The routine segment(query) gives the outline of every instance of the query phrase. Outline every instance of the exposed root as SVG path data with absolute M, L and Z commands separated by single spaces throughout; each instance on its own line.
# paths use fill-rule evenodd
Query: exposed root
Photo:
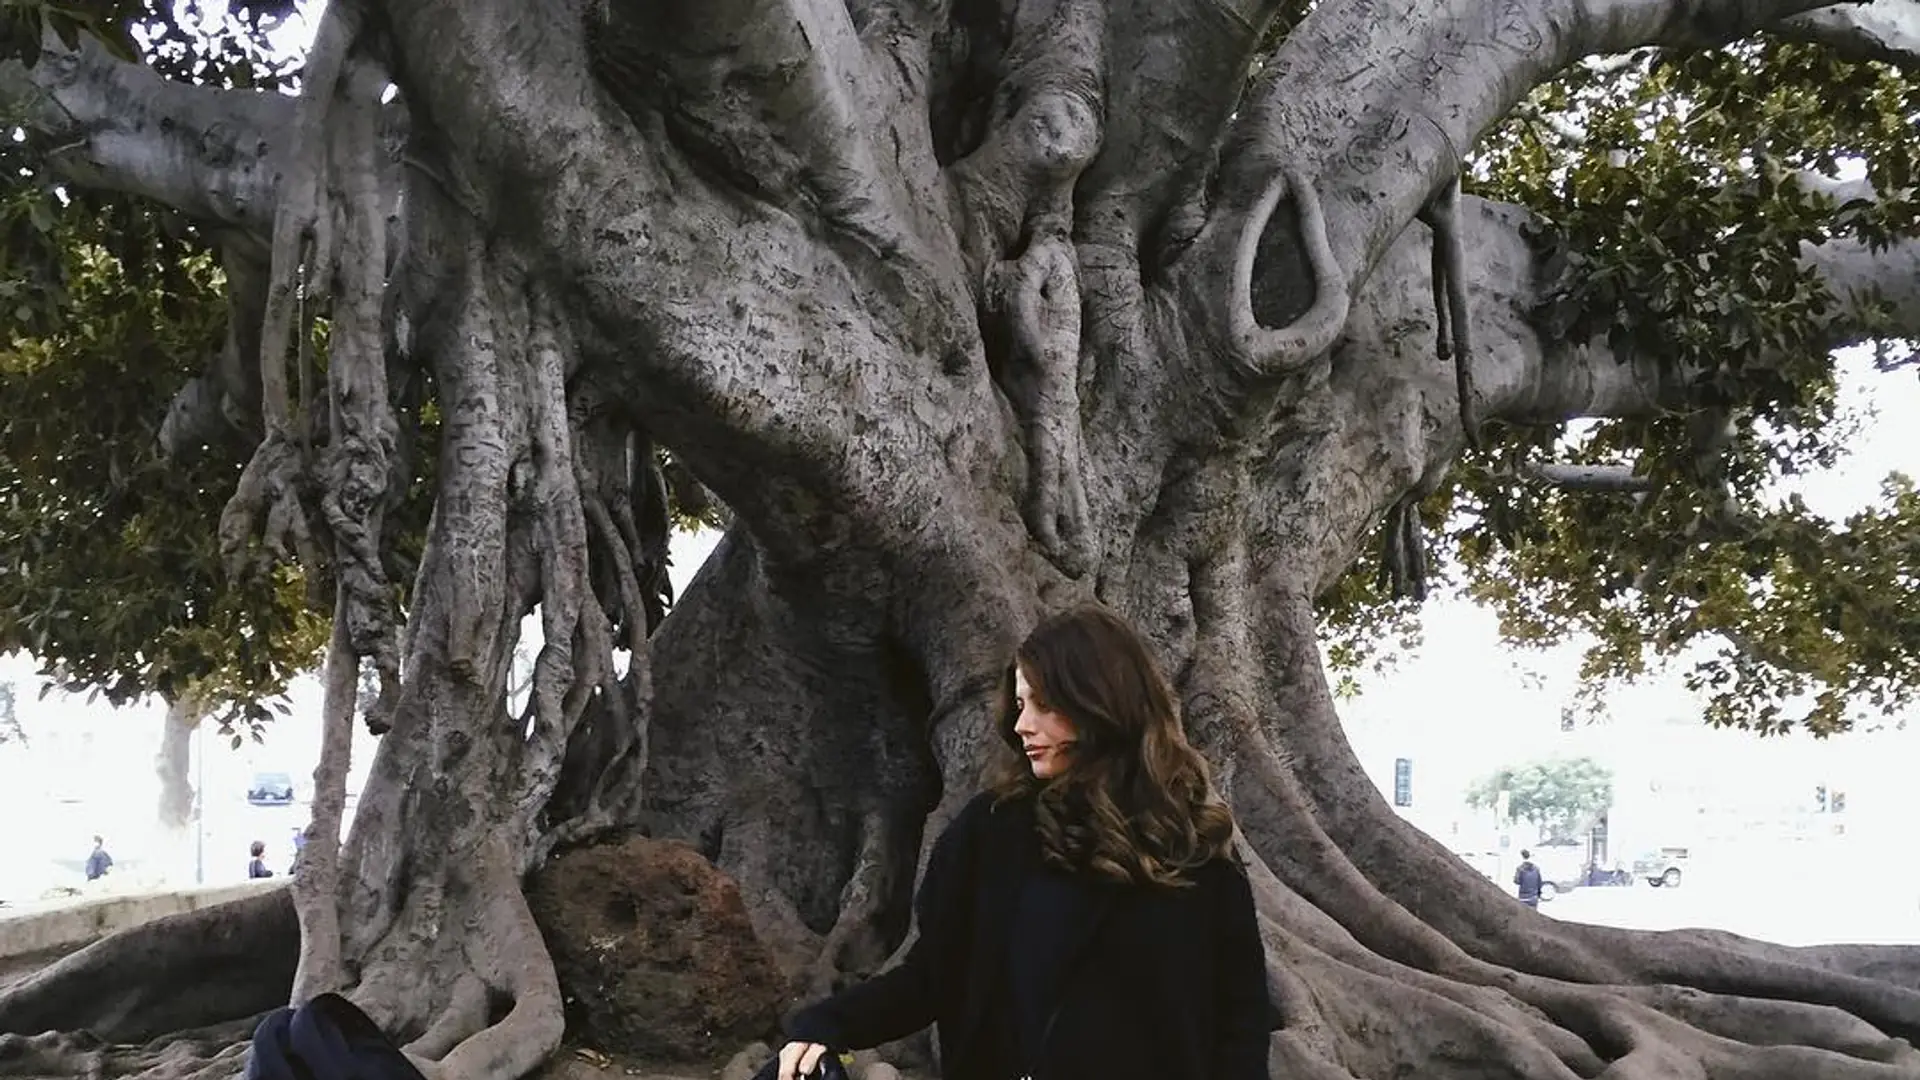
M 461 1042 L 483 1030 L 488 1024 L 489 996 L 487 984 L 471 971 L 464 971 L 454 980 L 448 1002 L 439 1015 L 420 1036 L 404 1048 L 409 1055 L 431 1061 L 441 1060 Z
M 233 1080 L 244 1068 L 253 1018 L 237 1023 L 172 1035 L 138 1046 L 110 1045 L 88 1035 L 49 1032 L 34 1036 L 0 1035 L 0 1077 L 36 1080 L 73 1077 L 106 1080 Z
M 527 737 L 521 749 L 522 782 L 515 794 L 516 823 L 528 851 L 538 844 L 544 825 L 541 814 L 558 783 L 567 747 L 591 696 L 604 690 L 611 677 L 612 629 L 593 592 L 588 564 L 588 531 L 566 390 L 568 368 L 573 352 L 557 313 L 543 294 L 532 297 L 533 326 L 523 392 L 530 409 L 531 452 L 539 472 L 532 495 L 537 514 L 535 546 L 541 557 L 543 646 L 536 660 Z
M 1460 422 L 1467 445 L 1477 451 L 1482 445 L 1478 398 L 1472 367 L 1471 314 L 1467 294 L 1464 247 L 1459 210 L 1461 189 L 1456 177 L 1418 215 L 1432 230 L 1432 278 L 1437 330 L 1436 353 L 1441 360 L 1453 362 Z
M 823 941 L 805 992 L 816 998 L 835 990 L 841 972 L 875 970 L 888 956 L 889 951 L 882 936 L 883 918 L 898 895 L 900 864 L 898 846 L 889 835 L 888 814 L 876 806 L 862 815 L 861 840 L 857 861 L 841 892 L 838 917 Z
M 1081 409 L 1077 387 L 1080 355 L 1081 297 L 1073 249 L 1065 237 L 1037 237 L 1017 262 L 1003 264 L 989 285 L 990 305 L 1001 312 L 1010 330 L 1010 350 L 999 380 L 1023 422 L 1029 475 L 1025 512 L 1028 527 L 1044 551 L 1070 576 L 1083 575 L 1090 567 L 1088 506 L 1082 471 Z
M 1516 1048 L 1532 1043 L 1551 1053 L 1563 1068 L 1511 1067 L 1513 1076 L 1605 1076 L 1761 1080 L 1809 1077 L 1890 1080 L 1914 1075 L 1917 1061 L 1904 1036 L 1920 995 L 1893 982 L 1874 983 L 1845 971 L 1866 961 L 1865 950 L 1808 954 L 1719 934 L 1658 935 L 1557 923 L 1519 907 L 1380 806 L 1379 795 L 1357 770 L 1333 720 L 1303 600 L 1271 593 L 1261 608 L 1258 664 L 1220 640 L 1197 646 L 1216 654 L 1207 679 L 1233 683 L 1239 671 L 1257 671 L 1266 690 L 1211 694 L 1210 702 L 1266 700 L 1274 718 L 1273 740 L 1289 750 L 1284 762 L 1252 740 L 1239 740 L 1232 800 L 1254 845 L 1281 880 L 1351 933 L 1353 944 L 1284 908 L 1288 928 L 1307 927 L 1315 947 L 1365 970 L 1382 973 L 1381 960 L 1405 970 L 1393 983 L 1420 986 L 1440 977 L 1461 987 L 1445 996 L 1503 1024 Z M 1882 970 L 1903 971 L 1912 957 L 1896 957 Z M 1305 979 L 1321 995 L 1326 982 Z
M 85 1031 L 107 1043 L 141 1043 L 175 1031 L 195 1029 L 257 1014 L 286 1003 L 299 950 L 299 929 L 287 891 L 277 887 L 254 897 L 158 920 L 96 942 L 0 990 L 0 1032 L 33 1036 L 48 1031 Z
M 290 1000 L 297 1006 L 323 993 L 341 991 L 347 984 L 338 901 L 341 825 L 344 810 L 346 777 L 350 766 L 353 710 L 357 687 L 358 666 L 351 650 L 347 625 L 348 591 L 344 583 L 339 585 L 331 638 L 323 673 L 322 731 L 319 760 L 315 768 L 313 806 L 299 873 L 293 878 L 291 889 L 301 932 L 301 947 Z
M 476 880 L 487 901 L 468 937 L 467 959 L 477 977 L 511 1004 L 502 1019 L 461 1041 L 439 1061 L 446 1077 L 521 1077 L 530 1074 L 559 1047 L 564 1031 L 563 1003 L 555 971 L 521 889 L 522 868 L 516 851 L 498 835 L 482 846 Z
M 334 572 L 340 586 L 336 617 L 347 625 L 346 643 L 354 658 L 371 657 L 380 676 L 380 692 L 367 717 L 371 730 L 385 730 L 398 695 L 399 650 L 392 587 L 386 573 L 384 521 L 397 488 L 394 477 L 399 431 L 387 378 L 385 287 L 388 270 L 387 217 L 380 175 L 379 98 L 387 82 L 383 70 L 355 57 L 341 77 L 337 106 L 331 114 L 330 185 L 339 214 L 327 373 L 329 440 L 317 472 L 324 478 L 320 502 L 334 556 Z

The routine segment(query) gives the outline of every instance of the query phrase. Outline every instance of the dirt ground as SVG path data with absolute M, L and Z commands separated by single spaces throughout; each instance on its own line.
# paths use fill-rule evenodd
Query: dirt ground
M 593 1049 L 569 1043 L 533 1080 L 715 1080 L 751 1080 L 756 1070 L 773 1057 L 775 1051 L 762 1043 L 746 1048 L 730 1058 L 704 1063 L 660 1063 L 634 1059 L 617 1059 Z M 886 1065 L 873 1065 L 870 1055 L 858 1055 L 851 1073 L 856 1080 L 930 1080 L 925 1076 L 915 1071 L 897 1072 Z
M 633 1058 L 618 1058 L 570 1041 L 532 1080 L 710 1080 L 751 1080 L 754 1070 L 773 1056 L 773 1051 L 761 1046 L 745 1049 L 731 1057 L 705 1062 L 656 1062 Z

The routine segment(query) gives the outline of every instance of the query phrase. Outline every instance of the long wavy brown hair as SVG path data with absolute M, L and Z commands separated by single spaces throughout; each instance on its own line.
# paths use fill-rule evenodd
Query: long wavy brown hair
M 1132 625 L 1103 607 L 1084 607 L 1047 618 L 1021 645 L 1003 677 L 997 730 L 1015 756 L 1001 767 L 991 790 L 1001 800 L 1032 797 L 1043 858 L 1051 865 L 1121 882 L 1181 885 L 1191 882 L 1191 873 L 1212 860 L 1231 857 L 1234 822 L 1230 811 L 1212 789 L 1207 762 L 1186 740 L 1173 690 Z M 1033 776 L 1014 728 L 1019 718 L 1014 679 L 1021 672 L 1039 706 L 1066 716 L 1077 732 L 1064 773 L 1046 781 Z

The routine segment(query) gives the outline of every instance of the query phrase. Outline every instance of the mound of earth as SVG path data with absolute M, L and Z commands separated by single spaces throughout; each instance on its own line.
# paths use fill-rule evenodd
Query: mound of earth
M 791 991 L 771 952 L 755 934 L 736 883 L 687 844 L 636 837 L 621 842 L 577 849 L 548 862 L 529 883 L 528 899 L 550 949 L 567 1002 L 570 1035 L 606 1052 L 658 1061 L 700 1061 L 774 1034 Z

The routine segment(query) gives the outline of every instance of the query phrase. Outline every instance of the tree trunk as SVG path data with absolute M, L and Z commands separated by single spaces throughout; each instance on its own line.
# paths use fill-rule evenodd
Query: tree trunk
M 1458 153 L 1561 64 L 1595 52 L 1743 34 L 1819 4 L 1636 0 L 1327 0 L 1291 32 L 1251 89 L 1245 73 L 1277 6 L 1263 3 L 940 5 L 743 0 L 711 5 L 397 0 L 329 6 L 297 103 L 156 91 L 100 99 L 282 128 L 274 206 L 259 208 L 260 151 L 229 147 L 196 207 L 275 241 L 260 378 L 266 434 L 223 526 L 223 542 L 330 556 L 339 590 L 315 824 L 293 897 L 303 935 L 293 995 L 346 988 L 427 1066 L 458 1080 L 517 1080 L 561 1041 L 561 993 L 519 883 L 556 845 L 636 825 L 693 843 L 740 881 L 757 927 L 810 994 L 876 969 L 902 944 L 918 861 L 993 754 L 992 699 L 1013 647 L 1041 615 L 1096 598 L 1138 622 L 1175 678 L 1190 729 L 1241 823 L 1284 1026 L 1272 1039 L 1274 1076 L 1884 1078 L 1920 1071 L 1920 949 L 1790 949 L 1702 931 L 1654 935 L 1559 923 L 1520 906 L 1387 808 L 1344 740 L 1316 647 L 1312 602 L 1360 556 L 1362 537 L 1391 519 L 1389 570 L 1421 574 L 1418 504 L 1486 419 L 1539 423 L 1656 408 L 1684 391 L 1651 360 L 1617 364 L 1600 343 L 1556 340 L 1532 316 L 1554 284 L 1523 212 L 1457 196 Z M 122 188 L 173 199 L 208 151 L 141 128 L 168 151 L 135 161 L 97 133 L 152 120 L 86 96 L 139 78 L 97 57 L 68 63 L 51 126 L 97 122 L 67 153 Z M 389 606 L 382 532 L 415 420 L 389 372 L 431 371 L 443 422 L 435 515 L 403 626 Z M 656 440 L 726 502 L 736 521 L 712 562 L 657 631 L 648 612 L 663 550 Z M 157 997 L 173 974 L 127 963 L 154 939 L 136 931 L 0 994 L 0 1030 L 99 1023 L 80 1003 L 109 969 Z M 344 848 L 337 843 L 346 723 L 361 660 L 379 670 L 381 744 Z M 292 296 L 332 300 L 325 395 L 290 390 L 287 353 L 315 375 Z M 544 635 L 524 710 L 506 692 L 519 619 L 537 611 Z M 193 1014 L 204 1023 L 274 1004 L 265 984 Z M 320 515 L 299 501 L 303 483 L 322 488 Z
M 167 711 L 163 726 L 160 749 L 156 759 L 156 769 L 160 783 L 158 821 L 162 828 L 172 833 L 180 833 L 193 822 L 195 792 L 189 774 L 192 759 L 193 737 L 203 716 L 190 697 L 184 696 L 167 702 Z

